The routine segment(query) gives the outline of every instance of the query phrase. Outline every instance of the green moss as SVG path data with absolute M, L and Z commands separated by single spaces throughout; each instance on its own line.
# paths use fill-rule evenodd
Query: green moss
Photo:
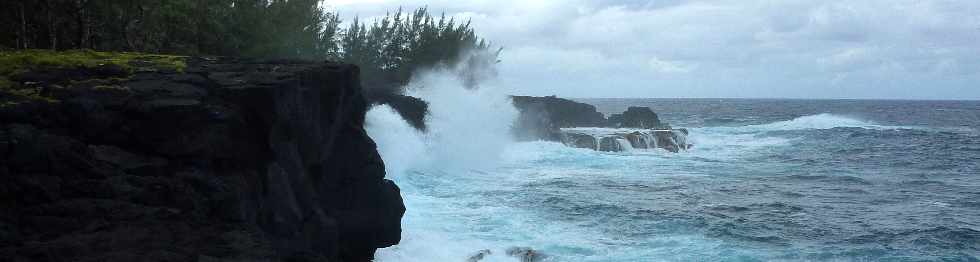
M 115 65 L 120 67 L 131 74 L 136 71 L 172 70 L 182 72 L 186 66 L 185 57 L 181 56 L 161 55 L 127 52 L 102 52 L 90 50 L 74 50 L 62 51 L 40 50 L 1 50 L 0 55 L 0 106 L 7 107 L 25 102 L 36 101 L 54 103 L 59 102 L 55 99 L 42 96 L 34 88 L 19 88 L 16 82 L 10 80 L 12 76 L 24 72 L 36 70 L 76 69 L 91 68 L 106 65 Z M 119 78 L 108 78 L 110 83 L 118 83 L 126 80 Z
M 20 72 L 33 70 L 48 69 L 89 68 L 110 64 L 120 66 L 131 73 L 135 70 L 145 67 L 154 70 L 168 70 L 183 71 L 186 65 L 184 56 L 159 55 L 129 52 L 102 52 L 90 50 L 74 50 L 62 51 L 40 50 L 16 50 L 12 51 L 0 51 L 0 88 L 9 88 L 12 84 L 9 80 L 10 76 Z

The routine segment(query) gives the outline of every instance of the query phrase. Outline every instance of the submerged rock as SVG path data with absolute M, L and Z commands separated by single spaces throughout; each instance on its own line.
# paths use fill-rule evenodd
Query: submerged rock
M 476 254 L 470 256 L 466 261 L 469 262 L 475 262 L 483 260 L 485 257 L 491 255 L 492 253 L 489 249 L 479 250 Z
M 543 260 L 546 256 L 535 250 L 529 247 L 511 247 L 505 252 L 510 256 L 518 258 L 522 262 L 537 262 Z

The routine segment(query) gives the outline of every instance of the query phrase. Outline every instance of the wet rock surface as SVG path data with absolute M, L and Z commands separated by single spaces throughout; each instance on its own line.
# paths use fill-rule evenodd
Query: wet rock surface
M 561 129 L 561 142 L 568 146 L 578 148 L 583 148 L 606 152 L 620 152 L 638 149 L 662 149 L 676 153 L 694 146 L 687 141 L 688 130 L 684 129 L 670 129 L 664 130 L 642 129 L 585 128 L 569 128 L 567 129 Z
M 350 65 L 296 61 L 260 61 L 231 59 L 188 58 L 185 70 L 140 70 L 131 74 L 110 68 L 26 73 L 16 78 L 14 89 L 27 90 L 20 93 L 0 92 L 0 178 L 0 256 L 2 261 L 369 261 L 376 249 L 393 245 L 400 241 L 400 220 L 405 210 L 396 184 L 384 178 L 384 165 L 372 141 L 362 128 L 367 105 L 359 86 L 358 69 Z
M 512 101 L 520 114 L 512 130 L 517 139 L 521 141 L 540 140 L 561 142 L 569 146 L 607 152 L 620 152 L 635 149 L 662 149 L 676 153 L 691 147 L 687 140 L 688 131 L 682 128 L 674 129 L 667 123 L 661 121 L 658 115 L 648 107 L 630 107 L 621 114 L 613 114 L 607 120 L 594 106 L 552 96 L 544 97 L 514 96 Z

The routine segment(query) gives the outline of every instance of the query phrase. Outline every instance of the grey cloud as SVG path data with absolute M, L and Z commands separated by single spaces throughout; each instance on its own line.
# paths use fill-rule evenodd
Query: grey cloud
M 980 10 L 980 1 L 924 0 L 867 0 L 863 1 L 829 0 L 822 1 L 800 0 L 773 1 L 759 0 L 682 0 L 648 1 L 611 0 L 528 1 L 510 0 L 488 1 L 376 1 L 335 4 L 336 9 L 346 16 L 374 17 L 401 6 L 407 9 L 425 6 L 436 12 L 445 11 L 448 15 L 472 20 L 480 33 L 505 49 L 501 66 L 501 82 L 511 93 L 576 97 L 744 97 L 980 99 Z

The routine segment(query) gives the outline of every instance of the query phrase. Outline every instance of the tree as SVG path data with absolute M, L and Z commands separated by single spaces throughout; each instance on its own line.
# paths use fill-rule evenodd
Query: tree
M 493 50 L 490 44 L 477 36 L 469 21 L 461 22 L 444 14 L 435 19 L 425 7 L 407 13 L 400 9 L 368 23 L 356 18 L 344 29 L 337 14 L 328 12 L 323 7 L 323 0 L 39 0 L 32 1 L 0 0 L 0 6 L 7 7 L 0 10 L 0 47 L 27 49 L 73 49 L 86 48 L 109 51 L 132 51 L 192 55 L 206 54 L 210 55 L 337 60 L 360 65 L 365 87 L 397 93 L 409 81 L 412 74 L 422 69 L 458 67 L 468 86 L 475 86 L 497 62 L 500 49 Z

